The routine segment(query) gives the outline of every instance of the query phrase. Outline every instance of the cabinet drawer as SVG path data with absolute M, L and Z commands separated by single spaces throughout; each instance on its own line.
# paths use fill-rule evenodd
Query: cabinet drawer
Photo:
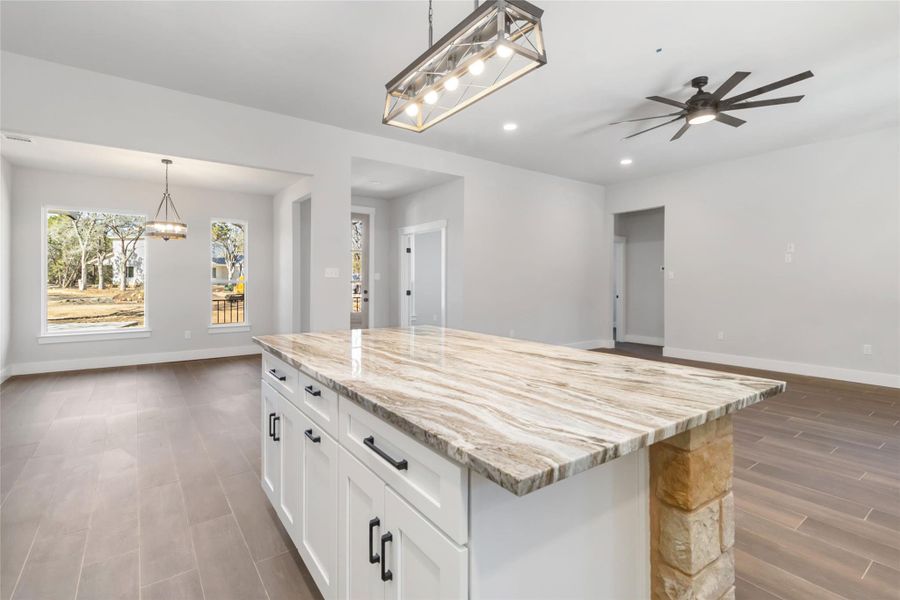
M 312 419 L 316 424 L 335 438 L 339 438 L 338 411 L 338 397 L 337 393 L 304 374 L 300 372 L 296 402 L 306 415 Z
M 268 383 L 276 390 L 290 400 L 296 401 L 299 382 L 299 373 L 297 369 L 269 353 L 263 351 L 262 358 L 262 380 Z
M 409 436 L 346 399 L 340 405 L 340 441 L 343 446 L 373 471 L 387 484 L 441 529 L 458 544 L 466 544 L 468 536 L 467 517 L 468 478 L 466 469 L 419 443 Z

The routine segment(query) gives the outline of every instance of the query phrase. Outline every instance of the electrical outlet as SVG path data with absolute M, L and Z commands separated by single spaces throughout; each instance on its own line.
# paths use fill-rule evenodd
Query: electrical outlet
M 510 329 L 509 332 L 509 337 L 511 338 L 515 337 L 515 331 L 514 329 Z
M 184 339 L 191 339 L 191 331 L 189 330 L 185 330 L 184 333 Z
M 786 253 L 784 257 L 784 262 L 787 263 L 791 263 L 792 261 L 792 254 L 790 253 Z
M 717 335 L 717 339 L 720 340 L 724 340 L 725 338 L 725 332 L 723 331 L 718 331 Z
M 788 243 L 786 248 L 786 252 L 791 253 L 793 253 L 795 250 L 795 244 L 793 243 Z
M 872 345 L 868 344 L 864 344 L 866 345 L 863 345 L 863 354 L 866 355 L 872 355 Z
M 330 267 L 332 268 L 325 268 L 325 274 L 324 274 L 326 278 L 339 278 L 340 272 L 338 268 Z

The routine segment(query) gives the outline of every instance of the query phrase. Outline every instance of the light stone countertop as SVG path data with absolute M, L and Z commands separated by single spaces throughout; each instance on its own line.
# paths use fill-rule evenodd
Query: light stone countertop
M 457 330 L 432 327 L 414 327 L 263 336 L 253 338 L 263 348 L 425 444 L 520 496 L 785 391 L 784 382 Z

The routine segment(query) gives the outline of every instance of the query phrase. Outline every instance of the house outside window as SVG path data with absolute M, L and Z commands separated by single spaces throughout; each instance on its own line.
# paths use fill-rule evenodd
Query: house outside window
M 44 283 L 44 305 L 42 331 L 47 334 L 131 331 L 146 328 L 144 287 L 146 280 L 145 216 L 107 211 L 60 209 L 46 209 L 44 240 L 46 257 Z
M 212 220 L 210 232 L 211 266 L 211 289 L 212 301 L 210 322 L 212 326 L 223 325 L 242 325 L 246 323 L 246 288 L 248 280 L 246 253 L 247 224 L 241 221 L 227 220 Z

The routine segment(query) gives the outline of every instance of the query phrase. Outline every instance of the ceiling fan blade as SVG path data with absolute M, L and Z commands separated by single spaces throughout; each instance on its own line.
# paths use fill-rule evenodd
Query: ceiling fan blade
M 804 95 L 780 98 L 757 101 L 744 102 L 735 104 L 727 104 L 724 106 L 720 106 L 720 110 L 724 111 L 778 105 L 800 102 Z
M 733 103 L 787 86 L 809 78 L 813 77 L 811 70 L 806 72 L 798 74 L 744 93 L 725 100 L 725 102 Z
M 670 117 L 685 114 L 684 111 L 679 111 L 679 112 L 663 115 L 626 120 L 610 123 L 610 125 L 648 120 Z
M 728 93 L 743 81 L 746 77 L 750 75 L 750 72 L 743 72 L 737 71 L 730 78 L 723 83 L 713 92 L 713 96 L 716 100 L 720 100 Z
M 686 104 L 678 101 L 658 96 L 651 96 L 646 98 L 646 99 L 666 104 L 677 107 L 682 109 L 686 108 Z
M 747 122 L 743 120 L 721 112 L 716 115 L 716 120 L 722 123 L 729 125 L 733 127 L 739 127 Z
M 669 141 L 674 141 L 680 138 L 690 127 L 690 123 L 685 122 L 682 126 L 673 136 Z
M 679 120 L 683 117 L 679 116 L 676 118 L 656 126 L 643 130 L 631 135 L 627 136 L 622 139 L 628 139 L 636 136 L 667 125 Z

